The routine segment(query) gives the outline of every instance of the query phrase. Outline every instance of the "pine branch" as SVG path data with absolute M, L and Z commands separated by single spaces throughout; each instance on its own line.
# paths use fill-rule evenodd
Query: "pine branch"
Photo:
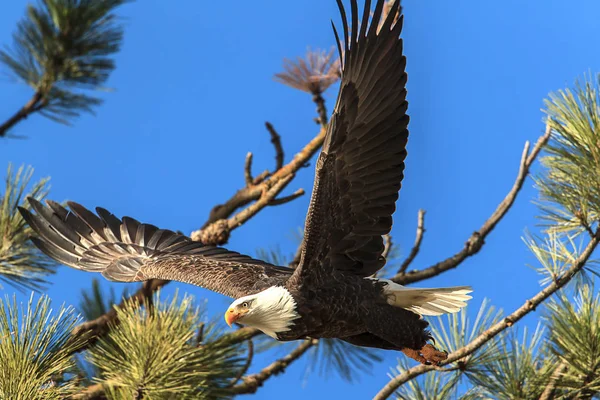
M 11 128 L 21 121 L 25 119 L 34 112 L 39 111 L 41 105 L 43 100 L 43 95 L 38 89 L 34 94 L 30 100 L 19 110 L 12 116 L 5 121 L 4 123 L 0 124 L 0 137 L 4 137 Z
M 46 195 L 48 190 L 48 179 L 43 179 L 31 186 L 30 193 L 26 194 L 25 190 L 29 186 L 34 168 L 21 166 L 15 173 L 9 163 L 5 183 L 5 190 L 0 195 L 0 281 L 5 282 L 21 290 L 24 289 L 39 290 L 46 285 L 46 276 L 54 273 L 56 264 L 42 253 L 36 247 L 28 238 L 33 232 L 17 210 L 18 205 L 29 209 L 29 203 L 22 200 L 30 196 L 39 200 L 43 199 Z
M 600 230 L 597 230 L 583 251 L 572 264 L 570 268 L 562 275 L 527 301 L 520 307 L 508 316 L 488 329 L 464 347 L 449 354 L 447 359 L 440 363 L 440 366 L 446 365 L 459 360 L 473 353 L 500 333 L 513 325 L 547 299 L 558 290 L 567 284 L 585 265 L 591 255 L 600 242 Z M 374 398 L 374 400 L 381 400 L 386 399 L 393 394 L 395 390 L 403 384 L 427 372 L 434 370 L 437 367 L 430 365 L 419 365 L 408 370 L 394 378 L 380 390 Z
M 105 400 L 106 398 L 104 387 L 101 383 L 96 383 L 85 388 L 84 390 L 69 397 L 70 400 Z
M 119 51 L 123 36 L 123 30 L 117 23 L 117 18 L 113 11 L 128 0 L 108 0 L 99 2 L 85 1 L 55 0 L 40 2 L 36 5 L 28 5 L 26 16 L 19 22 L 13 37 L 13 46 L 5 51 L 0 50 L 0 61 L 20 80 L 34 89 L 34 95 L 22 108 L 0 125 L 0 137 L 4 137 L 12 127 L 37 111 L 42 115 L 57 122 L 66 124 L 83 112 L 93 113 L 93 107 L 101 104 L 102 100 L 75 90 L 100 90 L 115 67 L 112 56 Z
M 231 391 L 236 394 L 240 394 L 255 393 L 264 383 L 267 380 L 273 376 L 282 373 L 292 363 L 298 359 L 312 347 L 318 343 L 318 339 L 308 339 L 301 344 L 286 356 L 274 362 L 257 373 L 242 378 L 243 382 L 231 388 Z
M 44 296 L 35 301 L 32 293 L 26 304 L 17 304 L 16 296 L 0 299 L 0 399 L 33 399 L 48 400 L 68 397 L 75 389 L 75 381 L 67 380 L 59 385 L 55 383 L 55 378 L 74 366 L 74 360 L 70 355 L 76 342 L 69 342 L 69 332 L 77 321 L 77 316 L 72 308 L 59 307 L 58 311 L 52 312 L 50 299 Z
M 205 398 L 228 398 L 227 393 L 228 386 L 242 368 L 242 360 L 238 355 L 240 348 L 231 340 L 225 341 L 212 324 L 208 326 L 209 338 L 199 346 L 196 339 L 198 330 L 207 326 L 198 322 L 200 318 L 199 309 L 191 306 L 192 298 L 187 296 L 178 302 L 176 294 L 169 303 L 160 301 L 159 296 L 155 296 L 154 303 L 145 301 L 141 309 L 138 304 L 130 303 L 117 311 L 121 323 L 113 328 L 107 337 L 100 339 L 98 345 L 91 349 L 88 355 L 99 371 L 97 378 L 99 384 L 91 385 L 77 394 L 76 399 L 127 398 L 132 393 L 138 392 L 142 397 Z
M 418 213 L 418 222 L 415 241 L 414 245 L 405 261 L 402 264 L 397 273 L 397 275 L 401 275 L 405 274 L 406 270 L 417 255 L 420 249 L 420 248 L 425 230 L 424 225 L 424 220 L 425 210 L 420 209 Z
M 582 285 L 574 290 L 573 296 L 568 296 L 564 290 L 546 305 L 544 312 L 544 317 L 549 327 L 549 333 L 547 339 L 547 344 L 552 354 L 556 355 L 567 368 L 557 373 L 560 379 L 554 381 L 554 386 L 562 396 L 579 399 L 592 399 L 600 390 L 600 352 L 598 330 L 600 319 L 598 312 L 600 305 L 600 293 L 595 293 L 592 285 Z
M 124 300 L 116 307 L 111 308 L 108 312 L 93 320 L 85 322 L 79 325 L 72 331 L 71 335 L 74 339 L 81 338 L 85 339 L 82 344 L 77 348 L 77 352 L 85 350 L 95 343 L 97 339 L 103 337 L 110 329 L 110 324 L 118 324 L 117 310 L 122 309 L 132 302 L 139 304 L 143 304 L 146 300 L 151 298 L 154 292 L 169 282 L 166 280 L 150 280 L 144 282 L 141 288 L 131 296 Z
M 551 132 L 550 124 L 548 124 L 544 134 L 537 141 L 531 152 L 529 152 L 529 142 L 526 143 L 523 151 L 518 174 L 512 188 L 490 217 L 485 222 L 479 230 L 473 233 L 459 252 L 452 256 L 434 265 L 423 270 L 413 271 L 406 274 L 398 274 L 391 279 L 395 282 L 401 284 L 413 283 L 427 279 L 459 266 L 465 259 L 478 253 L 484 244 L 486 238 L 507 213 L 510 209 L 520 191 L 532 165 L 542 149 L 549 140 Z
M 549 381 L 542 394 L 539 398 L 539 400 L 553 400 L 557 383 L 560 379 L 562 375 L 567 369 L 567 364 L 563 361 L 558 364 L 556 368 L 550 377 Z

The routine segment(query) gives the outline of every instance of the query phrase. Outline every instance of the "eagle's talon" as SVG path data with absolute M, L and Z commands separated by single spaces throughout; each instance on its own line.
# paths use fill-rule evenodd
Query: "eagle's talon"
M 419 351 L 412 349 L 408 348 L 404 348 L 400 350 L 407 356 L 421 363 L 422 364 L 427 364 L 427 360 L 421 355 Z
M 445 351 L 438 351 L 434 346 L 430 344 L 425 344 L 427 345 L 423 346 L 419 352 L 421 353 L 423 358 L 428 362 L 434 365 L 437 365 L 448 357 L 448 353 Z

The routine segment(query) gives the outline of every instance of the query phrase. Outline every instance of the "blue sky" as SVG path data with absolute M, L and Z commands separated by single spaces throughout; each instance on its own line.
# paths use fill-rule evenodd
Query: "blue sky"
M 244 154 L 253 151 L 255 172 L 274 166 L 274 155 L 263 121 L 271 121 L 282 136 L 287 160 L 317 133 L 311 96 L 272 81 L 272 75 L 281 70 L 282 58 L 303 55 L 308 47 L 329 49 L 334 43 L 329 19 L 339 20 L 335 0 L 236 2 L 163 1 L 149 0 L 125 5 L 121 10 L 126 25 L 125 42 L 109 84 L 116 91 L 101 95 L 106 101 L 93 116 L 83 116 L 69 128 L 34 115 L 12 131 L 28 139 L 0 141 L 0 164 L 30 164 L 36 168 L 35 177 L 51 176 L 51 198 L 59 201 L 70 199 L 89 207 L 100 205 L 120 216 L 129 215 L 143 221 L 188 233 L 200 227 L 213 206 L 225 200 L 243 185 Z M 502 3 L 471 1 L 442 2 L 406 0 L 404 37 L 407 60 L 409 113 L 411 117 L 406 174 L 391 234 L 405 256 L 413 242 L 418 208 L 427 210 L 425 240 L 413 268 L 424 268 L 458 251 L 471 233 L 480 227 L 512 186 L 525 140 L 535 141 L 544 130 L 541 109 L 547 93 L 571 85 L 582 73 L 599 71 L 597 16 L 600 8 L 597 1 L 506 1 Z M 485 297 L 508 312 L 539 290 L 538 277 L 527 265 L 535 263 L 521 239 L 525 229 L 536 230 L 535 189 L 528 179 L 513 210 L 489 237 L 482 252 L 459 267 L 423 284 L 427 286 L 473 285 L 472 313 Z M 261 388 L 255 398 L 276 398 L 285 390 L 287 399 L 324 398 L 326 393 L 353 398 L 371 398 L 388 379 L 386 375 L 400 354 L 387 352 L 384 360 L 358 383 L 348 384 L 333 376 L 327 380 L 314 374 L 303 382 L 305 363 L 300 361 Z M 297 248 L 292 232 L 303 225 L 309 198 L 308 194 L 292 203 L 268 209 L 233 233 L 228 248 L 255 255 L 257 248 L 278 246 L 286 255 Z M 92 275 L 61 267 L 48 291 L 55 304 L 77 304 L 81 289 L 89 287 Z M 32 90 L 3 76 L 0 81 L 0 119 L 4 120 L 28 100 Z M 8 44 L 16 23 L 23 14 L 27 2 L 19 0 L 4 3 L 0 15 L 0 43 Z M 191 286 L 170 284 L 168 294 L 176 287 L 207 300 L 210 316 L 224 312 L 230 299 Z M 287 190 L 312 189 L 313 167 L 302 170 Z M 336 89 L 327 92 L 328 107 L 332 110 Z M 255 368 L 263 367 L 270 359 L 257 358 Z M 535 315 L 522 322 L 533 325 Z

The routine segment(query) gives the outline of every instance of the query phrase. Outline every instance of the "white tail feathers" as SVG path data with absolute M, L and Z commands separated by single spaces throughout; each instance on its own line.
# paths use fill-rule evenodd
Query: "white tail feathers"
M 389 280 L 381 279 L 376 279 L 387 283 L 384 289 L 389 304 L 409 310 L 421 315 L 433 316 L 437 316 L 448 313 L 454 313 L 466 306 L 466 301 L 472 298 L 469 294 L 473 290 L 468 286 L 463 286 L 443 288 L 433 288 L 429 289 L 405 287 Z

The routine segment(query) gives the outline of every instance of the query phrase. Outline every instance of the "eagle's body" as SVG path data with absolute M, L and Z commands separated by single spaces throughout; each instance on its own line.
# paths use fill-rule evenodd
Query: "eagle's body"
M 137 282 L 152 279 L 176 280 L 204 287 L 236 299 L 227 311 L 225 317 L 228 324 L 235 322 L 252 326 L 279 340 L 293 340 L 305 338 L 338 338 L 359 346 L 398 350 L 423 363 L 437 363 L 446 356 L 426 342 L 431 338 L 420 315 L 438 315 L 459 310 L 470 297 L 468 287 L 433 289 L 406 288 L 386 280 L 371 278 L 385 264 L 383 238 L 392 227 L 392 216 L 403 176 L 408 130 L 405 63 L 400 36 L 402 21 L 394 22 L 400 3 L 396 0 L 386 18 L 382 20 L 383 0 L 378 0 L 370 22 L 370 0 L 366 2 L 360 25 L 356 0 L 352 0 L 351 26 L 339 0 L 343 24 L 343 42 L 336 31 L 342 64 L 342 78 L 338 98 L 317 163 L 313 192 L 306 220 L 301 259 L 296 269 L 278 266 L 224 249 L 205 245 L 182 235 L 125 217 L 121 220 L 102 208 L 96 208 L 97 215 L 76 203 L 69 202 L 70 211 L 49 200 L 46 206 L 30 198 L 30 202 L 36 214 L 21 208 L 22 215 L 39 236 L 32 239 L 41 250 L 61 263 L 80 269 L 99 272 L 112 281 Z

